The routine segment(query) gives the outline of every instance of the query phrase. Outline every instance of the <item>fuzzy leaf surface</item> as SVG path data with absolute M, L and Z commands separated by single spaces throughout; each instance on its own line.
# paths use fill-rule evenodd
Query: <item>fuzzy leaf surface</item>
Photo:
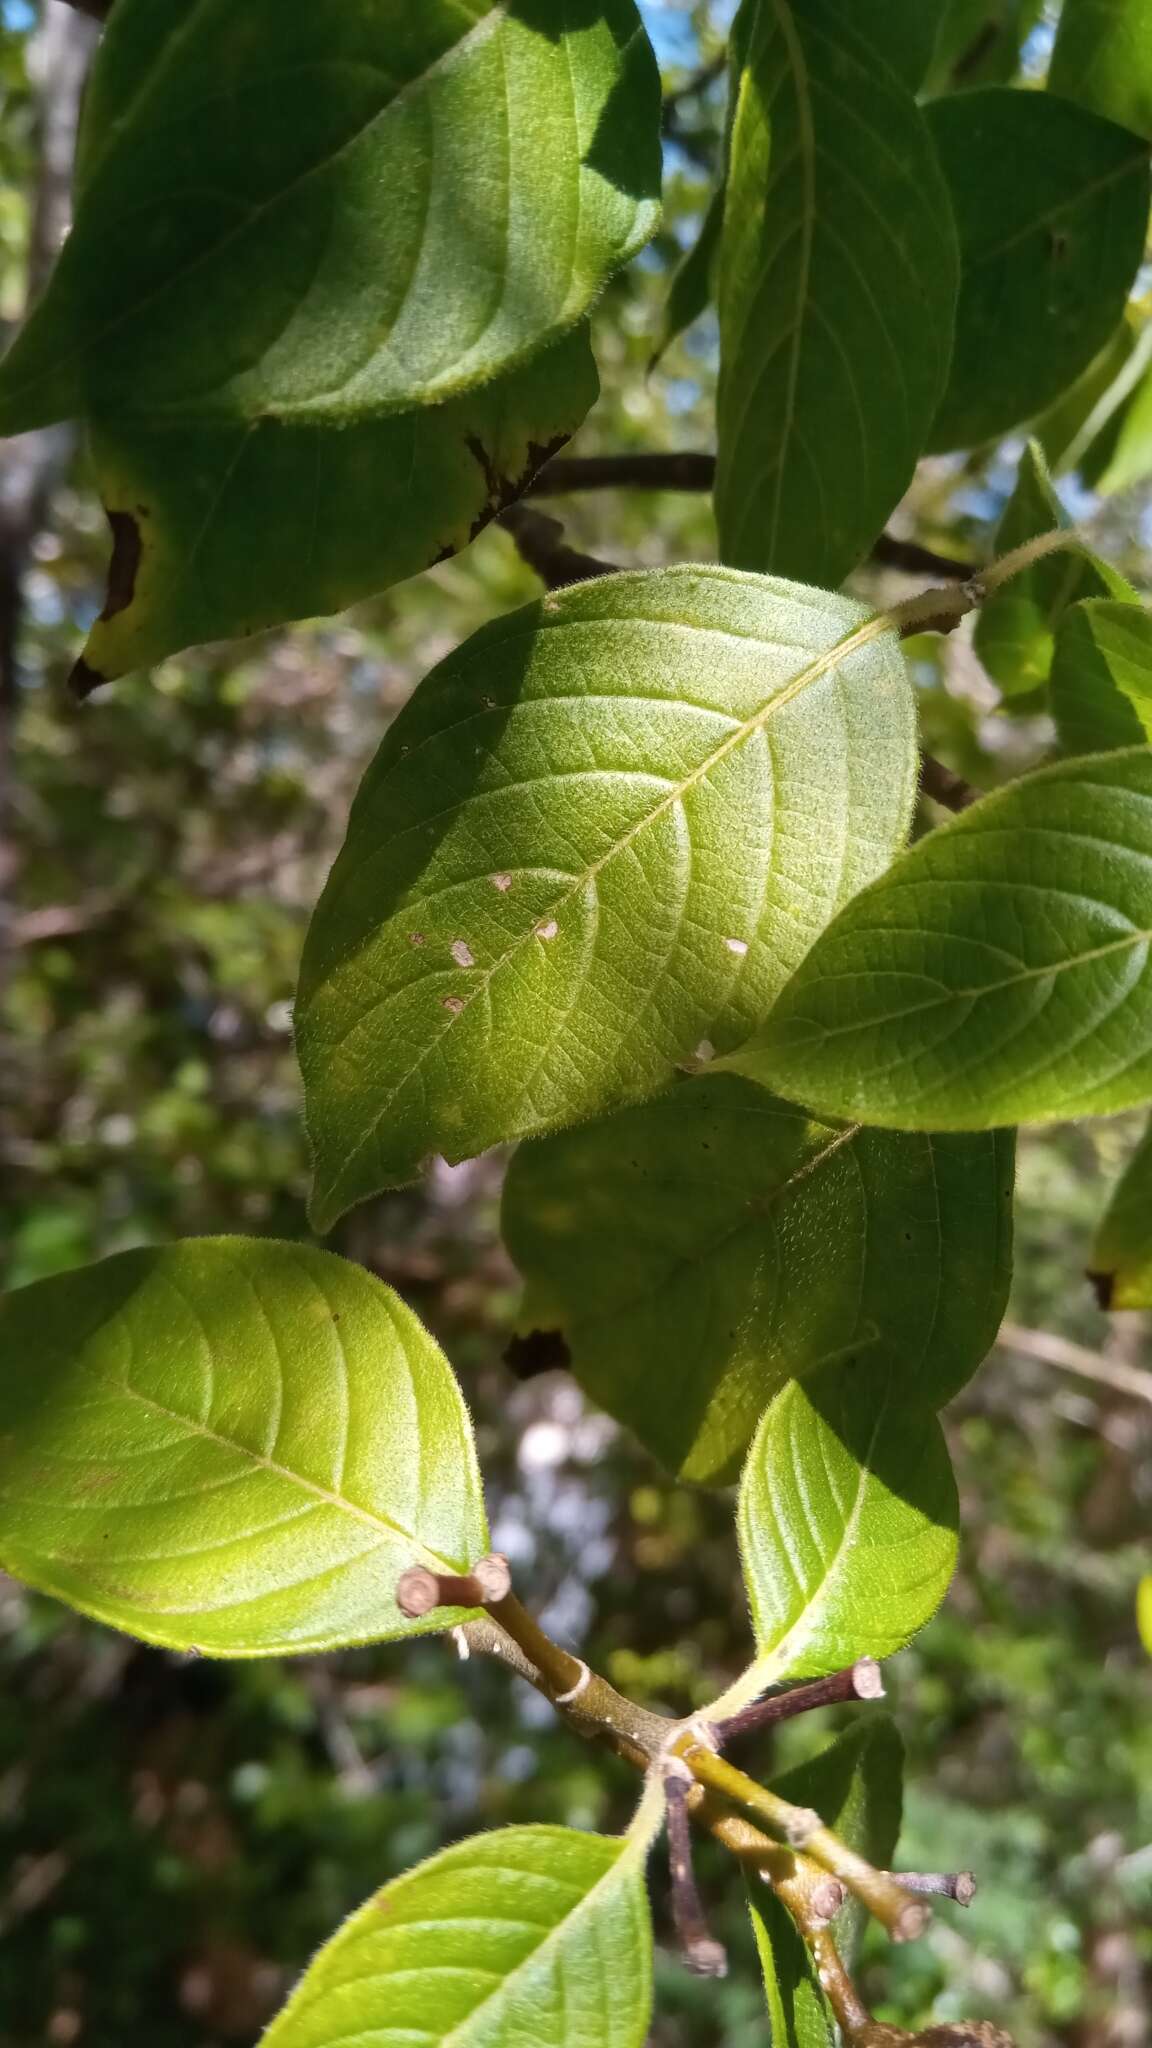
M 925 112 L 946 176 L 960 239 L 961 283 L 951 374 L 929 441 L 935 450 L 969 447 L 997 437 L 1052 403 L 1089 364 L 1118 326 L 1143 253 L 1150 196 L 1148 146 L 1139 138 L 1092 113 L 1046 93 L 994 87 L 946 96 L 931 103 Z
M 1052 673 L 1051 704 L 1062 744 L 1069 753 L 1084 753 L 1121 748 L 1152 739 L 1152 615 L 1139 604 L 1097 600 L 1078 604 L 1063 618 L 1057 637 Z
M 616 268 L 641 246 L 656 225 L 660 183 L 657 69 L 632 0 L 382 0 L 319 0 L 287 9 L 281 0 L 194 0 L 176 12 L 151 0 L 119 0 L 96 59 L 73 229 L 45 295 L 0 369 L 0 432 L 14 432 L 64 417 L 205 421 L 351 424 L 449 399 L 516 368 L 579 321 Z
M 326 1253 L 272 1241 L 220 1237 L 125 1253 L 12 1293 L 0 1301 L 0 1557 L 4 1569 L 86 1613 L 162 1646 L 237 1657 L 321 1650 L 427 1630 L 401 1617 L 391 1594 L 402 1569 L 419 1561 L 439 1570 L 463 1571 L 487 1549 L 487 1529 L 469 1422 L 456 1382 L 439 1348 L 393 1292 L 361 1269 Z M 430 1623 L 440 1629 L 457 1617 L 451 1610 Z
M 812 951 L 757 1039 L 726 1063 L 826 1115 L 853 1117 L 899 1129 L 979 1129 L 1118 1111 L 1152 1100 L 1152 749 L 1141 746 L 1059 763 L 1014 783 L 923 839 L 836 920 Z
M 657 1092 L 704 1038 L 728 1048 L 749 1036 L 834 910 L 887 865 L 906 833 L 917 773 L 910 687 L 896 637 L 848 599 L 720 569 L 672 569 L 596 579 L 487 625 L 425 679 L 391 730 L 359 789 L 347 837 L 308 932 L 295 1019 L 316 1168 L 312 1213 L 320 1229 L 369 1193 L 412 1179 L 430 1152 L 460 1160 L 503 1140 L 541 1133 Z
M 271 2048 L 406 2048 L 409 2043 L 458 2048 L 642 2048 L 650 2012 L 652 1943 L 642 1853 L 637 1843 L 552 1826 L 507 1827 L 457 1844 L 388 1884 L 354 1914 L 320 1952 L 263 2042 Z
M 908 89 L 837 0 L 762 0 L 753 17 L 737 83 L 719 274 L 721 346 L 716 503 L 722 555 L 734 563 L 835 586 L 865 554 L 909 481 L 945 389 L 957 288 L 957 263 L 948 199 L 925 120 Z
M 950 1583 L 957 1552 L 957 1492 L 942 1432 L 933 1410 L 909 1397 L 894 1368 L 883 1382 L 859 1363 L 844 1362 L 788 1385 L 768 1407 L 752 1445 L 741 1483 L 738 1522 L 743 1568 L 759 1655 L 754 1671 L 761 1685 L 838 1670 L 866 1654 L 882 1660 L 907 1643 L 936 1611 Z
M 1152 1129 L 1150 1125 L 1128 1163 L 1115 1190 L 1097 1234 L 1091 1256 L 1091 1277 L 1102 1306 L 1111 1310 L 1152 1309 Z
M 973 644 L 984 666 L 1007 697 L 1028 693 L 1047 684 L 1053 661 L 1056 628 L 1067 608 L 1079 599 L 1110 595 L 1136 603 L 1136 594 L 1120 575 L 1101 560 L 1076 548 L 1042 558 L 988 596 L 976 616 Z M 1021 459 L 1016 485 L 997 529 L 992 553 L 1002 556 L 1034 538 L 1070 524 L 1054 488 L 1042 448 L 1035 439 L 1028 444 Z
M 719 1074 L 680 1084 L 656 1100 L 519 1148 L 506 1179 L 503 1213 L 504 1240 L 528 1282 L 518 1328 L 562 1332 L 579 1384 L 672 1470 L 693 1481 L 723 1480 L 743 1453 L 766 1404 L 788 1381 L 857 1349 L 862 1373 L 897 1371 L 914 1399 L 934 1407 L 949 1399 L 988 1353 L 1005 1310 L 1011 1267 L 1012 1140 L 1005 1134 L 939 1138 L 823 1124 L 739 1077 Z

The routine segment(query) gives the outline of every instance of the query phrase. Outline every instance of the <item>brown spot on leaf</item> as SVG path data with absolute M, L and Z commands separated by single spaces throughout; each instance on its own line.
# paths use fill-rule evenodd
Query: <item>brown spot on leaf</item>
M 108 573 L 106 602 L 99 617 L 106 622 L 128 607 L 133 600 L 142 551 L 140 527 L 135 516 L 129 512 L 106 509 L 113 540 L 113 550 Z
M 489 500 L 472 524 L 468 539 L 473 540 L 498 514 L 519 499 L 537 474 L 568 441 L 569 437 L 565 432 L 546 443 L 528 442 L 526 466 L 518 477 L 511 478 L 501 473 L 488 450 L 476 435 L 465 436 L 465 445 L 481 468 Z
M 1099 1308 L 1104 1311 L 1111 1310 L 1115 1286 L 1116 1275 L 1110 1272 L 1087 1270 L 1086 1277 L 1094 1291 Z
M 81 656 L 75 663 L 69 675 L 68 682 L 69 689 L 78 700 L 84 701 L 97 689 L 105 685 L 108 679 L 89 665 Z
M 513 1336 L 504 1353 L 505 1362 L 518 1379 L 527 1380 L 553 1370 L 570 1370 L 571 1358 L 569 1347 L 562 1331 L 554 1330 L 537 1330 Z

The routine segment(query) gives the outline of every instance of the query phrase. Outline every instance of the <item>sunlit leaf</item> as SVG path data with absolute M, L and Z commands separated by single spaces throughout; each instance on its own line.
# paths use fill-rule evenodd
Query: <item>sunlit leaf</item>
M 0 431 L 12 432 L 62 417 L 207 422 L 234 428 L 269 421 L 346 425 L 448 399 L 514 368 L 581 319 L 613 270 L 653 232 L 659 183 L 658 82 L 633 0 L 597 0 L 559 11 L 546 0 L 379 0 L 284 6 L 284 0 L 194 0 L 177 11 L 143 0 L 118 0 L 93 71 L 75 223 L 46 294 L 0 371 Z
M 925 121 L 910 93 L 853 22 L 841 0 L 763 0 L 754 21 L 737 89 L 719 278 L 721 340 L 716 501 L 722 555 L 735 563 L 836 585 L 866 552 L 908 483 L 946 385 L 957 277 L 949 204 Z
M 738 1516 L 741 1551 L 759 1657 L 755 1670 L 761 1684 L 840 1669 L 864 1654 L 884 1659 L 907 1642 L 935 1612 L 947 1589 L 956 1560 L 957 1493 L 941 1428 L 932 1410 L 910 1398 L 894 1368 L 883 1381 L 858 1361 L 829 1367 L 784 1389 L 769 1406 L 754 1439 L 741 1484 Z
M 1150 1126 L 1130 1160 L 1114 1192 L 1095 1239 L 1091 1256 L 1091 1276 L 1102 1306 L 1111 1310 L 1152 1309 L 1152 1130 Z
M 178 14 L 145 0 L 117 0 L 91 80 L 76 220 L 46 294 L 0 368 L 0 432 L 74 415 L 91 429 L 94 472 L 116 539 L 106 603 L 76 675 L 82 689 L 192 645 L 342 608 L 462 548 L 583 419 L 597 388 L 585 337 L 569 336 L 610 275 L 653 231 L 659 180 L 658 79 L 633 0 L 592 0 L 560 15 L 544 0 L 373 0 L 369 3 L 196 0 Z
M 116 538 L 107 607 L 89 635 L 78 679 L 88 687 L 208 639 L 242 636 L 292 617 L 330 613 L 418 571 L 464 547 L 518 493 L 582 420 L 599 388 L 586 333 L 582 328 L 523 369 L 452 402 L 335 431 L 328 425 L 131 420 L 97 424 L 91 433 L 95 468 Z
M 642 2048 L 650 2011 L 652 1942 L 644 1875 L 643 1844 L 550 1826 L 505 1828 L 459 1843 L 390 1883 L 354 1914 L 317 1956 L 284 2010 L 263 2038 L 267 2048 L 392 2048 L 408 2042 L 460 2048 Z
M 1139 138 L 1083 109 L 1045 93 L 993 88 L 945 96 L 929 104 L 926 115 L 946 174 L 959 233 L 962 269 L 954 355 L 947 391 L 930 436 L 934 449 L 967 447 L 997 436 L 1049 406 L 1091 361 L 1116 329 L 1143 253 L 1150 197 L 1148 148 Z
M 1052 672 L 1051 705 L 1063 747 L 1073 754 L 1124 748 L 1152 738 L 1152 615 L 1138 603 L 1094 601 L 1076 605 L 1060 623 Z
M 295 1021 L 316 1163 L 313 1214 L 320 1229 L 368 1193 L 412 1178 L 430 1152 L 460 1160 L 504 1139 L 541 1133 L 657 1092 L 704 1039 L 723 1049 L 749 1036 L 836 907 L 885 867 L 906 832 L 916 774 L 910 688 L 897 640 L 849 600 L 718 569 L 673 569 L 590 581 L 489 624 L 427 677 L 390 731 L 356 798 L 348 834 L 307 936 Z
M 1113 569 L 1086 551 L 1069 549 L 1040 559 L 987 597 L 975 620 L 974 645 L 982 663 L 1007 696 L 1030 692 L 1047 683 L 1052 665 L 1056 627 L 1067 608 L 1078 599 L 1109 595 L 1135 600 L 1136 594 Z M 996 532 L 994 554 L 1004 555 L 1042 534 L 1071 525 L 1052 484 L 1043 452 L 1037 441 L 1030 441 L 1021 459 L 1016 485 Z
M 1054 474 L 1073 472 L 1091 489 L 1102 489 L 1104 478 L 1119 456 L 1128 421 L 1138 406 L 1145 373 L 1152 358 L 1152 323 L 1140 319 L 1131 302 L 1127 316 L 1089 366 L 1035 424 L 1034 431 Z
M 977 1129 L 1116 1111 L 1152 1100 L 1152 750 L 1144 746 L 1062 762 L 1007 787 L 920 841 L 835 921 L 810 954 L 760 1035 L 728 1063 L 824 1114 L 854 1117 L 903 1129 Z
M 326 1253 L 272 1241 L 221 1237 L 126 1253 L 14 1292 L 0 1301 L 0 1559 L 4 1569 L 82 1610 L 157 1644 L 230 1656 L 321 1650 L 419 1631 L 430 1624 L 404 1621 L 392 1599 L 396 1579 L 413 1562 L 460 1572 L 486 1551 L 487 1532 L 468 1419 L 453 1376 L 437 1346 L 396 1296 L 364 1271 Z M 442 1628 L 455 1614 L 442 1609 L 431 1625 Z
M 1064 0 L 1049 73 L 1049 89 L 1081 104 L 1127 128 L 1152 139 L 1152 42 L 1147 0 Z
M 1131 393 L 1116 423 L 1115 439 L 1105 469 L 1095 485 L 1102 495 L 1115 495 L 1145 483 L 1152 471 L 1152 327 L 1149 328 L 1141 352 L 1142 375 L 1132 388 Z
M 801 1377 L 825 1361 L 857 1350 L 862 1373 L 897 1371 L 917 1400 L 934 1406 L 950 1397 L 986 1355 L 1004 1313 L 1010 1271 L 1012 1144 L 1008 1136 L 931 1138 L 824 1125 L 735 1075 L 683 1083 L 656 1100 L 519 1149 L 506 1180 L 502 1230 L 527 1283 L 519 1329 L 562 1333 L 579 1383 L 669 1467 L 696 1481 L 724 1478 L 743 1452 L 767 1402 L 792 1377 Z

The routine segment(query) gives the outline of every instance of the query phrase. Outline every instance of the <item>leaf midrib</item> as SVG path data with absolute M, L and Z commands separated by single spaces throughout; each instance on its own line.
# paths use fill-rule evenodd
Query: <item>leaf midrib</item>
M 812 1614 L 826 1598 L 829 1586 L 842 1570 L 845 1552 L 850 1550 L 864 1507 L 867 1494 L 874 1477 L 870 1461 L 887 1412 L 887 1396 L 874 1421 L 867 1444 L 858 1459 L 858 1482 L 851 1510 L 842 1527 L 834 1552 L 826 1564 L 818 1582 L 806 1596 L 802 1610 L 775 1645 L 758 1657 L 753 1668 L 759 1675 L 759 1686 L 765 1686 L 786 1675 L 813 1636 L 815 1625 Z
M 310 1494 L 317 1500 L 362 1522 L 390 1541 L 398 1538 L 420 1553 L 412 1562 L 422 1561 L 441 1571 L 452 1571 L 458 1562 L 443 1558 L 425 1545 L 401 1523 L 376 1511 L 364 1508 L 347 1497 L 236 1441 L 142 1393 L 125 1380 L 119 1383 L 122 1392 L 148 1410 L 182 1427 L 191 1436 L 213 1444 L 248 1461 L 252 1466 L 269 1472 L 293 1487 Z
M 806 689 L 893 628 L 887 614 L 875 614 L 836 641 L 779 688 L 758 711 L 740 724 L 684 778 L 670 785 L 663 798 L 584 871 L 573 877 L 569 887 L 545 909 L 543 916 L 555 916 L 597 879 L 598 875 L 660 817 L 677 803 Z M 338 1177 L 329 1184 L 330 1193 L 347 1180 L 354 1166 L 375 1138 L 393 1103 L 476 1000 L 487 993 L 493 979 L 535 939 L 540 914 L 536 914 L 531 928 L 517 937 L 491 965 L 478 972 L 458 1011 L 445 1012 L 446 1021 L 396 1080 L 354 1146 L 343 1157 Z M 361 1015 L 328 1050 L 329 1058 L 364 1020 Z
M 953 1003 L 977 1001 L 1034 980 L 1054 978 L 1119 952 L 1152 942 L 1152 930 L 1135 930 L 1110 943 L 1043 966 L 1023 969 L 1018 973 L 976 988 L 944 988 L 941 993 L 899 1010 L 889 1010 L 868 1022 L 852 1021 L 840 1025 L 820 1027 L 820 1043 L 882 1027 Z M 903 969 L 872 970 L 880 978 L 886 973 L 902 977 Z M 858 978 L 844 972 L 826 980 Z M 914 929 L 909 935 L 901 927 L 899 936 L 920 936 Z

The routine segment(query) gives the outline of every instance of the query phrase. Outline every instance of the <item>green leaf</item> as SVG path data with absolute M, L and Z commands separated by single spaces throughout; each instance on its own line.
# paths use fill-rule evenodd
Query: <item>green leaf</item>
M 985 668 L 1007 696 L 1028 693 L 1047 683 L 1053 660 L 1056 625 L 1069 606 L 1079 599 L 1113 594 L 1136 603 L 1136 594 L 1110 566 L 1087 552 L 1067 550 L 1041 559 L 989 595 L 975 618 L 974 646 Z M 1021 459 L 1016 485 L 996 532 L 994 553 L 1002 556 L 1041 535 L 1070 524 L 1053 487 L 1042 448 L 1036 440 L 1029 442 Z
M 1102 1307 L 1111 1310 L 1152 1309 L 1152 1126 L 1148 1127 L 1115 1190 L 1096 1237 L 1091 1256 L 1091 1277 Z
M 450 1626 L 455 1610 L 415 1624 L 402 1619 L 391 1596 L 398 1575 L 413 1562 L 462 1571 L 487 1549 L 487 1531 L 468 1418 L 455 1381 L 437 1346 L 395 1294 L 365 1272 L 329 1254 L 275 1241 L 221 1237 L 126 1253 L 13 1293 L 0 1301 L 0 1557 L 4 1569 L 88 1614 L 160 1645 L 235 1657 L 322 1650 Z
M 319 1954 L 264 2039 L 264 2048 L 391 2048 L 408 2042 L 470 2048 L 642 2048 L 650 2015 L 652 1946 L 641 1843 L 549 1826 L 503 1828 L 455 1845 L 387 1885 L 351 1917 Z
M 1147 481 L 1152 472 L 1152 368 L 1146 367 L 1152 354 L 1152 326 L 1146 332 L 1140 354 L 1141 377 L 1133 386 L 1116 424 L 1115 439 L 1106 466 L 1095 487 L 1101 495 L 1112 495 L 1131 490 Z
M 241 636 L 297 616 L 335 612 L 462 549 L 565 441 L 595 400 L 598 378 L 583 328 L 519 371 L 450 403 L 339 430 L 317 424 L 121 421 L 92 430 L 94 464 L 116 539 L 107 608 L 92 629 L 78 673 L 82 685 L 107 680 L 205 640 Z
M 947 196 L 925 121 L 908 90 L 852 24 L 844 0 L 761 0 L 738 82 L 719 279 L 721 341 L 716 502 L 722 554 L 732 562 L 835 586 L 865 554 L 909 481 L 945 387 L 958 275 Z
M 943 7 L 924 11 L 940 14 L 934 60 L 928 75 L 927 90 L 930 96 L 987 85 L 1009 83 L 1018 73 L 1022 45 L 1043 14 L 1043 0 L 943 0 Z
M 1152 45 L 1147 0 L 1064 0 L 1049 73 L 1048 88 L 1127 128 L 1152 139 Z
M 1052 673 L 1052 708 L 1063 747 L 1072 754 L 1120 749 L 1152 738 L 1152 616 L 1137 603 L 1093 601 L 1076 605 L 1061 621 Z
M 657 1092 L 704 1038 L 725 1049 L 748 1037 L 835 908 L 885 867 L 906 833 L 917 772 L 910 687 L 896 637 L 851 601 L 722 569 L 672 569 L 596 579 L 489 624 L 427 677 L 389 733 L 359 791 L 342 849 L 307 935 L 295 1021 L 316 1165 L 313 1214 L 319 1229 L 375 1190 L 412 1179 L 430 1152 L 458 1161 L 504 1139 L 541 1133 Z
M 771 2048 L 832 2048 L 837 2038 L 832 2014 L 818 1981 L 815 1966 L 791 1916 L 765 1882 L 756 1888 L 748 1877 L 748 1906 L 760 1961 L 769 2020 Z
M 714 297 L 714 279 L 725 207 L 725 190 L 723 184 L 713 192 L 698 235 L 672 275 L 662 312 L 649 368 L 654 368 L 674 341 L 704 313 Z
M 759 1656 L 751 1674 L 759 1685 L 837 1670 L 868 1654 L 882 1660 L 907 1643 L 935 1612 L 947 1589 L 956 1562 L 957 1494 L 942 1432 L 932 1409 L 910 1398 L 894 1366 L 881 1376 L 859 1361 L 831 1366 L 784 1389 L 768 1407 L 755 1437 L 741 1483 L 738 1520 L 743 1565 Z
M 896 1368 L 911 1394 L 930 1406 L 948 1400 L 987 1354 L 1004 1314 L 1011 1268 L 1012 1142 L 1007 1136 L 931 1138 L 824 1125 L 736 1076 L 718 1075 L 680 1084 L 662 1098 L 519 1149 L 506 1179 L 503 1214 L 504 1239 L 528 1283 L 519 1328 L 563 1332 L 579 1384 L 671 1469 L 697 1481 L 724 1479 L 745 1448 L 765 1406 L 788 1380 L 858 1348 L 865 1374 Z
M 932 62 L 939 31 L 940 0 L 895 0 L 832 0 L 832 4 L 844 25 L 869 44 L 914 93 L 921 87 Z
M 1055 404 L 1036 423 L 1035 432 L 1054 473 L 1075 472 L 1087 487 L 1097 490 L 1118 455 L 1127 422 L 1137 404 L 1145 370 L 1152 357 L 1152 324 L 1142 319 L 1134 302 L 1130 302 L 1128 313 L 1107 344 Z
M 978 1129 L 1117 1111 L 1152 1100 L 1152 750 L 1144 746 L 1063 762 L 1010 785 L 920 841 L 836 920 L 812 951 L 756 1041 L 725 1062 L 818 1111 L 906 1129 Z
M 1117 327 L 1143 252 L 1150 194 L 1147 146 L 1124 130 L 1048 93 L 991 88 L 944 97 L 927 107 L 927 117 L 949 185 L 960 241 L 962 270 L 954 355 L 948 387 L 929 439 L 934 449 L 964 448 L 994 438 L 1044 410 L 1085 369 Z
M 178 14 L 149 0 L 119 0 L 96 59 L 74 227 L 46 293 L 0 371 L 0 432 L 10 433 L 68 416 L 243 426 L 270 420 L 347 425 L 455 397 L 517 367 L 581 320 L 613 271 L 646 241 L 657 221 L 659 121 L 657 72 L 633 0 L 592 0 L 558 10 L 544 0 L 381 0 L 354 8 L 339 0 L 286 8 L 281 0 L 193 0 Z

